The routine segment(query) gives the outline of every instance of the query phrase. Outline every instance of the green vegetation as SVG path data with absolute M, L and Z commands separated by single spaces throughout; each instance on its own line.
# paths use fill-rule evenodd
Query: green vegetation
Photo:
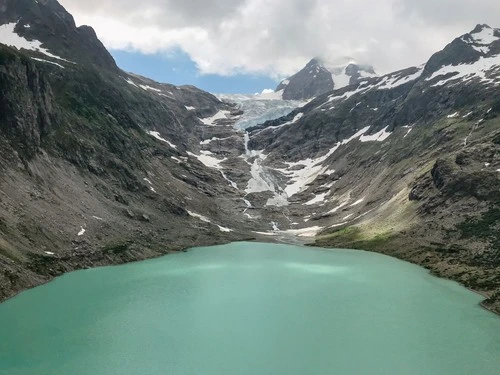
M 466 239 L 477 238 L 489 241 L 493 248 L 500 249 L 500 231 L 498 230 L 500 225 L 500 209 L 497 205 L 484 213 L 478 218 L 470 218 L 461 223 L 456 226 L 457 230 L 461 232 L 461 238 Z
M 118 243 L 105 245 L 102 249 L 103 253 L 111 253 L 116 254 L 125 252 L 129 247 L 129 242 L 125 242 L 121 243 Z
M 332 247 L 332 246 L 375 251 L 386 250 L 390 247 L 390 243 L 394 240 L 394 235 L 389 232 L 371 235 L 364 232 L 359 227 L 351 226 L 339 230 L 332 233 L 321 236 L 316 239 L 315 245 L 319 246 Z
M 0 232 L 4 232 L 2 233 L 7 234 L 9 230 L 9 227 L 8 227 L 6 222 L 5 221 L 1 216 L 0 219 Z
M 15 59 L 17 55 L 14 51 L 13 49 L 6 47 L 0 46 L 0 65 L 3 65 L 12 61 L 15 60 Z
M 3 239 L 0 236 L 0 254 L 15 262 L 19 262 L 23 261 L 23 258 L 21 254 L 11 245 Z

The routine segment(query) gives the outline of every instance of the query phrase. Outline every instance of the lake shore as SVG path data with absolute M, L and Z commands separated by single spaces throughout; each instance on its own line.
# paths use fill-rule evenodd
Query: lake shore
M 379 253 L 412 263 L 429 270 L 430 273 L 436 277 L 451 280 L 457 282 L 462 286 L 486 298 L 480 304 L 481 307 L 495 314 L 500 316 L 500 286 L 499 288 L 500 271 L 500 267 L 487 268 L 467 265 L 460 262 L 453 258 L 443 256 L 435 252 L 430 252 L 427 248 L 421 247 L 409 248 L 405 245 L 399 242 L 395 243 L 385 243 L 379 246 L 370 246 L 365 243 L 366 246 L 359 246 L 355 242 L 347 245 L 345 243 L 337 244 L 325 239 L 310 243 L 307 246 L 327 248 L 351 248 L 357 250 L 362 250 Z M 484 280 L 497 280 L 490 283 Z
M 107 254 L 97 251 L 86 254 L 80 254 L 61 257 L 47 256 L 36 258 L 27 268 L 10 271 L 13 279 L 10 283 L 0 283 L 0 303 L 17 295 L 25 290 L 45 284 L 66 273 L 83 269 L 117 265 L 152 259 L 171 254 L 182 252 L 194 247 L 202 247 L 226 244 L 230 242 L 250 241 L 299 245 L 329 249 L 336 248 L 325 244 L 311 243 L 306 239 L 289 235 L 272 237 L 270 236 L 259 235 L 251 238 L 244 236 L 219 236 L 215 238 L 202 238 L 195 244 L 180 243 L 176 245 L 148 247 L 147 244 L 136 244 L 134 250 L 116 254 Z M 479 304 L 485 309 L 500 316 L 500 300 L 496 295 L 497 289 L 486 290 L 469 285 L 463 278 L 464 274 L 477 272 L 477 270 L 467 268 L 460 264 L 450 264 L 442 260 L 430 262 L 428 257 L 422 258 L 421 253 L 416 252 L 396 252 L 389 250 L 373 250 L 353 247 L 353 250 L 361 250 L 380 253 L 418 265 L 430 271 L 434 276 L 455 281 L 471 291 L 481 295 L 486 299 Z M 4 270 L 5 274 L 10 274 Z

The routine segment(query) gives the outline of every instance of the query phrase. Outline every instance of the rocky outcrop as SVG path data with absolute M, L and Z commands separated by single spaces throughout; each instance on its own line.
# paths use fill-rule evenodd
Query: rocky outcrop
M 21 36 L 31 40 L 41 41 L 43 47 L 48 49 L 54 54 L 75 63 L 95 66 L 101 69 L 107 69 L 115 72 L 119 70 L 112 57 L 97 37 L 94 30 L 88 26 L 77 27 L 73 18 L 56 0 L 0 0 L 0 25 L 15 23 L 15 32 Z
M 34 63 L 5 47 L 0 46 L 0 59 L 3 63 L 0 67 L 0 111 L 2 115 L 2 121 L 0 125 L 0 132 L 5 141 L 9 141 L 13 149 L 22 157 L 32 157 L 40 146 L 43 139 L 51 130 L 53 123 L 58 121 L 58 115 L 53 103 L 53 94 L 50 84 L 46 78 L 37 68 Z

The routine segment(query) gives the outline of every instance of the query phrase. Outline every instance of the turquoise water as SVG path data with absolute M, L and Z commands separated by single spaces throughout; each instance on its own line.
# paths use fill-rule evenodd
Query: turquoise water
M 0 306 L 0 373 L 9 375 L 150 374 L 254 375 L 365 374 L 429 375 L 434 374 L 500 374 L 500 318 L 478 307 L 481 297 L 452 282 L 435 278 L 419 267 L 387 257 L 371 253 L 341 250 L 329 251 L 291 246 L 250 243 L 235 243 L 218 247 L 194 249 L 190 252 L 139 263 L 77 272 L 66 275 L 49 284 L 26 292 Z

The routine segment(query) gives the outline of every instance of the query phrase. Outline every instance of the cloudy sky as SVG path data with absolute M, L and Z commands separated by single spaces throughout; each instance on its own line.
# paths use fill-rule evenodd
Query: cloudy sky
M 359 62 L 372 64 L 379 73 L 385 73 L 425 62 L 433 52 L 441 49 L 455 37 L 470 31 L 479 23 L 487 23 L 494 27 L 500 27 L 500 0 L 236 0 L 59 0 L 75 17 L 78 24 L 89 24 L 95 28 L 100 38 L 113 54 L 122 67 L 156 78 L 179 84 L 203 82 L 204 88 L 214 91 L 234 91 L 234 85 L 240 85 L 242 91 L 250 91 L 274 85 L 275 81 L 295 72 L 314 56 L 334 60 L 348 55 Z

